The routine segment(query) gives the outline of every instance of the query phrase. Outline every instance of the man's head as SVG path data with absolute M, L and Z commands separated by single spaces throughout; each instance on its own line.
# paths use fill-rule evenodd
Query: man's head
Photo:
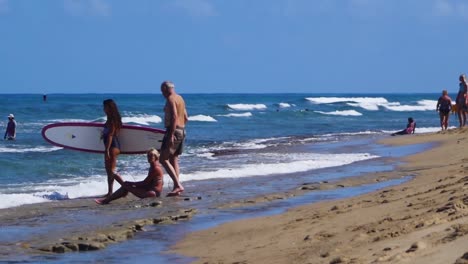
M 170 81 L 164 81 L 161 85 L 161 93 L 166 97 L 168 96 L 174 91 L 175 87 L 174 83 Z

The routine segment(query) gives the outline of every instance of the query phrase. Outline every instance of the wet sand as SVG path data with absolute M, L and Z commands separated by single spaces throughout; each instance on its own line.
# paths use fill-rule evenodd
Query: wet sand
M 277 215 L 248 219 L 226 223 L 216 227 L 191 233 L 182 241 L 173 247 L 173 252 L 197 258 L 196 263 L 445 263 L 468 263 L 468 167 L 466 154 L 468 149 L 468 128 L 435 133 L 395 137 L 389 137 L 381 141 L 382 144 L 403 145 L 422 143 L 437 143 L 434 148 L 405 158 L 405 163 L 390 172 L 369 174 L 364 177 L 343 179 L 333 185 L 339 184 L 344 186 L 412 175 L 412 179 L 400 185 L 389 187 L 370 193 L 340 200 L 324 201 L 296 207 Z M 230 204 L 224 206 L 240 206 L 244 203 L 252 204 L 268 201 L 266 196 Z M 312 185 L 310 189 L 326 188 L 327 184 Z M 275 200 L 274 194 L 270 199 Z

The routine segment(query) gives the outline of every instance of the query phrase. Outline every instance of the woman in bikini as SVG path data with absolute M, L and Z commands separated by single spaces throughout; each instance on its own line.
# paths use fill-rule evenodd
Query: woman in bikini
M 104 143 L 105 151 L 105 167 L 107 175 L 108 191 L 105 196 L 107 197 L 111 195 L 113 191 L 113 185 L 115 180 L 122 185 L 124 180 L 114 171 L 116 170 L 117 158 L 120 153 L 120 143 L 118 137 L 120 130 L 122 126 L 121 116 L 119 112 L 118 108 L 115 102 L 111 99 L 103 100 L 103 110 L 107 116 L 107 120 L 104 126 L 102 134 L 102 138 Z
M 152 148 L 147 153 L 147 159 L 150 166 L 147 177 L 143 181 L 135 182 L 129 182 L 127 181 L 123 183 L 121 188 L 111 195 L 105 198 L 101 199 L 96 199 L 95 202 L 99 204 L 107 204 L 112 201 L 126 196 L 129 192 L 140 198 L 157 197 L 161 196 L 163 185 L 163 172 L 159 163 L 159 158 L 160 154 L 156 149 Z

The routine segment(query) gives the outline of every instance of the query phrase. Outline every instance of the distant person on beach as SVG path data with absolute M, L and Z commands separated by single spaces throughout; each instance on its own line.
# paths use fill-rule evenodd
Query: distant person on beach
M 16 138 L 16 130 L 17 124 L 15 120 L 13 119 L 15 118 L 13 114 L 9 114 L 8 119 L 9 119 L 6 130 L 4 136 L 4 140 L 15 140 Z
M 467 113 L 468 110 L 467 105 L 467 97 L 468 87 L 466 82 L 466 78 L 464 74 L 463 74 L 459 76 L 459 90 L 456 99 L 456 107 L 459 120 L 459 124 L 460 128 L 465 126 L 466 125 Z
M 147 159 L 150 166 L 147 177 L 143 181 L 135 182 L 123 182 L 122 186 L 113 194 L 105 198 L 100 199 L 96 199 L 95 202 L 99 204 L 106 204 L 112 201 L 126 196 L 129 192 L 140 198 L 157 197 L 161 196 L 163 185 L 163 172 L 161 167 L 158 161 L 160 154 L 156 149 L 152 148 L 147 153 Z
M 391 134 L 392 136 L 401 135 L 414 134 L 416 126 L 416 124 L 412 117 L 410 117 L 409 116 L 408 121 L 406 128 L 398 132 Z
M 436 107 L 436 111 L 440 112 L 439 113 L 440 119 L 440 123 L 442 130 L 446 130 L 448 129 L 449 119 L 450 113 L 452 109 L 452 101 L 448 94 L 447 90 L 443 90 L 441 95 L 438 100 Z
M 167 196 L 178 196 L 184 189 L 179 180 L 179 169 L 178 158 L 183 150 L 183 145 L 186 135 L 185 128 L 188 118 L 184 99 L 180 95 L 175 92 L 175 85 L 169 81 L 164 81 L 161 85 L 161 92 L 166 99 L 166 103 L 164 107 L 164 114 L 165 112 L 164 122 L 166 130 L 161 147 L 161 155 L 160 160 L 162 165 L 171 178 L 174 184 L 173 189 Z
M 110 99 L 103 100 L 103 109 L 107 117 L 107 120 L 104 126 L 102 133 L 102 138 L 104 143 L 105 151 L 105 167 L 107 175 L 108 191 L 105 197 L 108 197 L 112 194 L 114 181 L 115 180 L 122 185 L 123 184 L 123 180 L 119 174 L 115 173 L 117 161 L 117 158 L 120 153 L 120 143 L 118 137 L 120 130 L 122 126 L 121 116 L 119 112 L 118 108 L 114 100 Z

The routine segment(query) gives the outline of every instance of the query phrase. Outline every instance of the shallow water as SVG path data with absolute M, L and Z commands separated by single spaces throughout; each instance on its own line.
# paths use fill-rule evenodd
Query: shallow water
M 408 116 L 413 116 L 419 125 L 416 133 L 439 130 L 439 119 L 434 110 L 438 95 L 433 94 L 210 94 L 183 94 L 186 101 L 190 120 L 187 126 L 187 144 L 181 159 L 182 180 L 219 180 L 223 178 L 263 177 L 278 173 L 300 173 L 336 167 L 373 158 L 368 156 L 367 146 L 346 147 L 346 142 L 385 135 L 404 128 Z M 0 141 L 0 208 L 10 208 L 21 205 L 61 199 L 100 195 L 106 192 L 106 177 L 102 155 L 73 151 L 53 146 L 42 138 L 41 129 L 50 123 L 63 122 L 105 122 L 105 115 L 102 109 L 102 100 L 112 97 L 117 103 L 124 122 L 130 124 L 162 128 L 164 98 L 159 93 L 151 94 L 49 94 L 47 102 L 43 102 L 41 94 L 0 95 L 0 112 L 6 117 L 0 120 L 0 129 L 5 127 L 8 113 L 14 113 L 18 126 L 16 142 Z M 148 165 L 144 155 L 119 155 L 117 168 L 125 180 L 142 180 L 146 175 Z M 165 176 L 166 188 L 170 188 L 170 179 Z M 333 142 L 343 142 L 334 147 Z

